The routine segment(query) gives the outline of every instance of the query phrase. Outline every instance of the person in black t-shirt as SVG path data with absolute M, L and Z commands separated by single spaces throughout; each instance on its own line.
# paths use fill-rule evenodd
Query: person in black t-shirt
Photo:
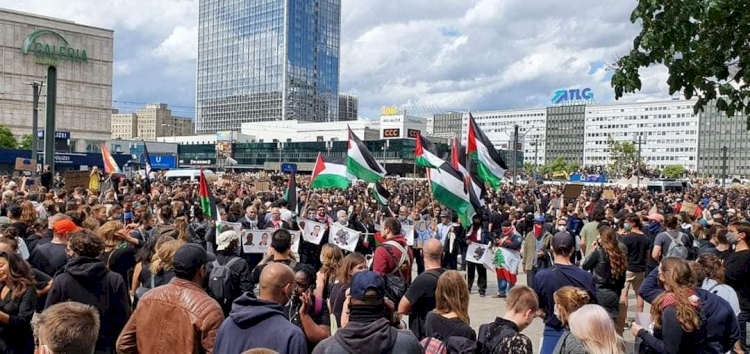
M 316 285 L 316 271 L 311 265 L 300 263 L 294 268 L 295 276 L 295 291 L 294 295 L 284 307 L 284 312 L 288 315 L 289 321 L 299 327 L 305 333 L 308 343 L 307 347 L 310 354 L 317 344 L 330 336 L 330 311 L 324 299 L 316 297 L 314 293 Z
M 736 241 L 735 251 L 727 256 L 724 261 L 726 282 L 729 285 L 736 291 L 740 306 L 740 313 L 737 317 L 739 324 L 741 334 L 740 338 L 747 339 L 747 326 L 750 321 L 750 245 L 748 239 L 750 236 L 750 225 L 746 222 L 733 222 L 728 227 L 729 231 L 727 235 L 729 239 L 734 238 Z M 747 352 L 750 347 L 745 340 L 741 340 L 742 349 Z
M 468 305 L 469 297 L 467 284 L 462 275 L 458 271 L 450 270 L 443 273 L 438 280 L 438 284 L 435 293 L 436 306 L 434 311 L 429 312 L 425 321 L 425 332 L 427 337 L 438 338 L 445 341 L 450 337 L 463 337 L 472 341 L 477 339 L 476 333 L 469 324 Z
M 52 228 L 53 232 L 53 237 L 52 242 L 37 246 L 31 254 L 29 261 L 33 268 L 38 269 L 53 278 L 58 272 L 64 268 L 68 261 L 68 256 L 66 252 L 67 246 L 67 236 L 71 233 L 80 230 L 70 219 L 63 219 L 54 223 Z
M 425 323 L 428 313 L 432 311 L 435 307 L 435 292 L 439 278 L 446 270 L 441 267 L 442 245 L 438 239 L 430 239 L 425 242 L 423 249 L 424 259 L 426 271 L 416 277 L 407 290 L 407 292 L 398 305 L 398 314 L 409 314 L 409 328 L 419 340 L 423 339 L 426 335 L 425 330 Z

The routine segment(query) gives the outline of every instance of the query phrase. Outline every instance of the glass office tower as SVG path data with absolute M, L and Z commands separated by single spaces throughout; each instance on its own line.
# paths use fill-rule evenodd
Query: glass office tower
M 240 131 L 241 123 L 293 119 L 307 121 L 338 121 L 338 94 L 341 0 L 199 0 L 199 41 L 197 67 L 196 110 L 196 133 L 203 134 L 229 130 Z

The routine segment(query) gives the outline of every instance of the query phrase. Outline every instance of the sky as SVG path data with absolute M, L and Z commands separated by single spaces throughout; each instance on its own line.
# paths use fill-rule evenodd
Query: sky
M 486 110 L 547 107 L 556 89 L 592 88 L 597 104 L 615 101 L 608 68 L 619 57 L 628 53 L 640 27 L 628 21 L 636 1 L 579 0 L 574 2 L 551 0 L 342 0 L 340 67 L 340 92 L 359 95 L 360 117 L 376 118 L 383 106 L 406 106 L 415 111 Z M 197 45 L 198 0 L 0 0 L 0 7 L 71 20 L 76 22 L 115 30 L 113 99 L 115 108 L 132 111 L 147 102 L 169 103 L 175 115 L 193 117 L 195 102 L 195 72 Z M 657 66 L 642 70 L 643 91 L 619 99 L 628 102 L 669 98 L 664 67 Z

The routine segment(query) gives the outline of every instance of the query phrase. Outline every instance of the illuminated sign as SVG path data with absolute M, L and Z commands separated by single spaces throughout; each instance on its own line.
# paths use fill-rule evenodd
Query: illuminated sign
M 393 138 L 400 137 L 400 129 L 384 129 L 383 132 L 383 138 Z
M 415 138 L 416 139 L 420 134 L 420 130 L 416 129 L 408 129 L 407 132 L 407 137 L 411 138 Z
M 70 47 L 68 41 L 58 33 L 51 30 L 44 29 L 42 30 L 37 30 L 24 39 L 21 49 L 23 55 L 34 54 L 36 58 L 36 63 L 45 65 L 56 66 L 58 59 L 73 61 L 87 61 L 88 57 L 85 49 L 74 48 Z M 46 37 L 48 41 L 39 41 L 40 37 Z M 55 38 L 57 39 L 50 42 L 49 40 Z
M 391 106 L 387 107 L 383 107 L 381 110 L 381 116 L 388 116 L 399 115 L 399 108 L 395 106 Z
M 582 89 L 561 89 L 556 91 L 551 101 L 554 104 L 567 104 L 588 103 L 594 99 L 594 94 L 590 88 L 586 88 Z

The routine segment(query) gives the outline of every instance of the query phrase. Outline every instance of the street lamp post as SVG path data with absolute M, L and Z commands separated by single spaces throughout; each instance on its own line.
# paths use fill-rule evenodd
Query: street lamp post
M 722 149 L 722 187 L 726 187 L 727 173 L 727 160 L 728 150 L 727 146 L 723 146 Z
M 39 108 L 38 108 L 41 91 L 43 86 L 43 82 L 34 81 L 29 83 L 23 83 L 32 86 L 33 96 L 32 128 L 32 132 L 31 151 L 31 157 L 32 161 L 37 161 L 38 147 L 37 143 L 38 139 L 38 114 Z
M 642 141 L 645 139 L 642 139 L 642 135 L 639 133 L 637 142 L 638 146 L 638 152 L 636 164 L 637 180 L 637 188 L 640 188 L 641 175 L 642 161 L 642 144 L 646 141 Z
M 386 166 L 386 154 L 389 147 L 389 140 L 385 140 L 385 144 L 382 146 L 383 156 L 383 163 L 382 163 L 384 170 Z

